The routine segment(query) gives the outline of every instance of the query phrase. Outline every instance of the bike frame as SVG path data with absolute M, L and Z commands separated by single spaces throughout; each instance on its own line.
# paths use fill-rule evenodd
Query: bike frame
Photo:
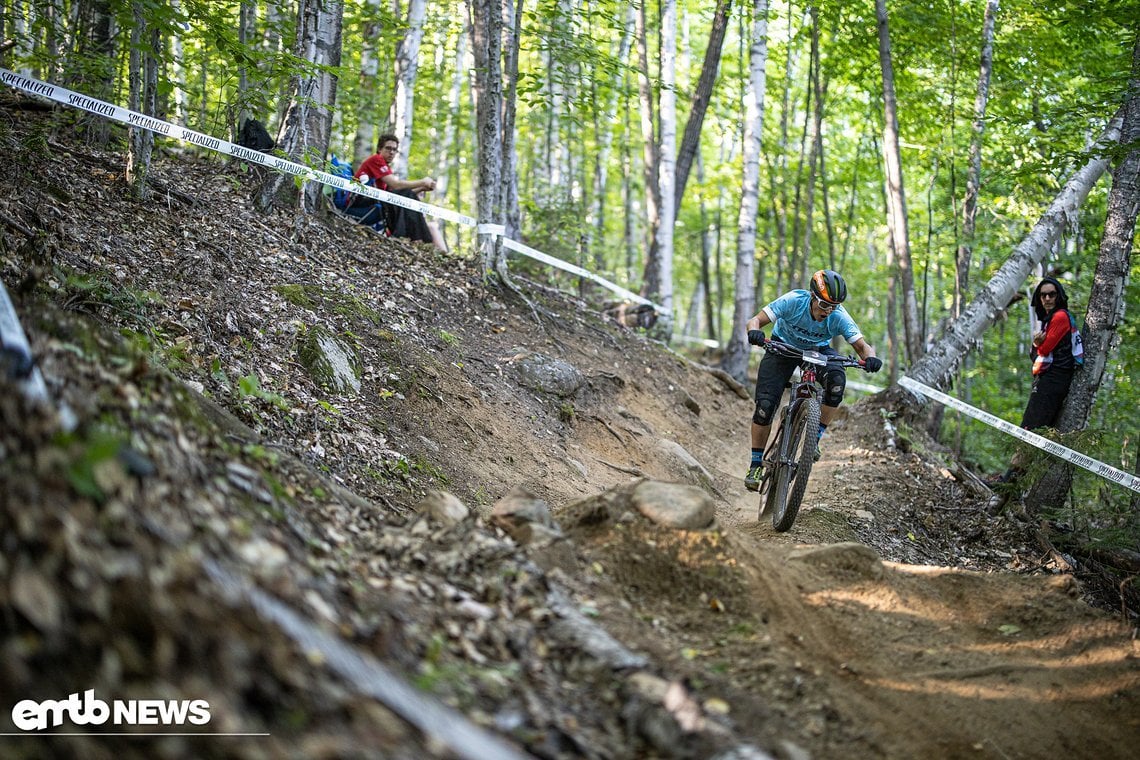
M 862 366 L 862 362 L 852 357 L 830 356 L 819 351 L 799 349 L 777 341 L 767 343 L 767 349 L 783 356 L 800 359 L 801 380 L 786 385 L 791 391 L 791 398 L 777 416 L 779 426 L 764 452 L 765 473 L 759 489 L 761 496 L 760 513 L 761 517 L 771 506 L 773 526 L 777 531 L 785 531 L 791 528 L 799 509 L 813 465 L 819 423 L 822 413 L 820 398 L 822 389 L 817 376 L 819 370 L 833 364 L 840 367 Z
M 764 454 L 765 463 L 776 463 L 791 467 L 793 479 L 798 465 L 792 461 L 786 443 L 796 412 L 808 397 L 818 399 L 822 389 L 817 379 L 817 367 L 827 367 L 829 357 L 817 351 L 805 350 L 800 364 L 801 378 L 794 384 L 789 381 L 786 387 L 791 389 L 791 396 L 789 402 L 783 406 L 778 417 L 779 421 L 776 435 L 772 436 Z M 765 484 L 761 484 L 761 493 L 763 493 Z M 769 479 L 766 473 L 765 482 Z

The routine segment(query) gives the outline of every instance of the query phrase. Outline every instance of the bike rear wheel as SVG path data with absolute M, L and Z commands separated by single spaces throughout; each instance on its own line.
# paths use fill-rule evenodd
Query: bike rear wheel
M 783 461 L 794 463 L 780 465 L 773 491 L 769 491 L 771 501 L 773 528 L 781 532 L 789 530 L 793 525 L 803 498 L 814 460 L 821 410 L 817 398 L 806 398 L 796 409 L 789 431 Z

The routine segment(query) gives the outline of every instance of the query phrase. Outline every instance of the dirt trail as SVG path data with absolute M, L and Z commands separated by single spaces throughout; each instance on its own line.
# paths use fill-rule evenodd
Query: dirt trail
M 744 587 L 732 591 L 699 575 L 670 575 L 665 589 L 644 576 L 661 572 L 656 563 L 628 563 L 625 558 L 654 552 L 660 537 L 603 556 L 619 579 L 612 592 L 633 599 L 638 613 L 661 614 L 657 605 L 666 600 L 669 621 L 661 625 L 682 657 L 673 657 L 679 668 L 695 664 L 700 679 L 717 672 L 734 695 L 730 716 L 739 723 L 761 722 L 774 713 L 790 739 L 819 757 L 1046 757 L 1059 751 L 1079 757 L 1128 757 L 1140 738 L 1140 647 L 1120 623 L 1082 601 L 1078 584 L 1068 574 L 1017 574 L 1013 569 L 1045 564 L 1014 519 L 989 517 L 982 501 L 970 499 L 940 464 L 885 446 L 888 432 L 877 409 L 868 403 L 854 408 L 830 428 L 799 519 L 789 533 L 774 533 L 767 517 L 757 521 L 758 497 L 743 490 L 741 480 L 747 456 L 743 423 L 736 425 L 737 440 L 724 439 L 716 460 L 740 463 L 739 472 L 717 472 L 716 490 L 728 497 L 718 509 L 724 537 L 695 563 L 739 568 Z M 727 611 L 711 611 L 710 594 L 720 593 Z M 629 594 L 630 586 L 657 590 L 650 599 Z M 703 423 L 735 428 L 727 414 Z M 723 406 L 746 415 L 748 402 Z

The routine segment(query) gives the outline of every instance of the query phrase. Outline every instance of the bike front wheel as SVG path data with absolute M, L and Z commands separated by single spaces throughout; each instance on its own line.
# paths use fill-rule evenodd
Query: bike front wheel
M 769 494 L 774 529 L 781 532 L 789 530 L 793 525 L 803 498 L 814 460 L 815 449 L 817 444 L 821 409 L 818 399 L 806 398 L 799 406 L 795 412 L 787 437 L 784 461 L 791 463 L 781 465 L 775 475 L 776 479 Z

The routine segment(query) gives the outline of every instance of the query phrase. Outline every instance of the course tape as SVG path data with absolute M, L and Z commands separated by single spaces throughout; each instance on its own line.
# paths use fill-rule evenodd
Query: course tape
M 22 394 L 27 398 L 35 402 L 51 406 L 48 390 L 41 371 L 36 365 L 28 340 L 21 324 L 17 313 L 4 284 L 0 281 L 0 369 L 6 372 L 17 384 Z M 77 418 L 67 405 L 61 402 L 56 411 L 62 427 L 67 431 L 75 430 Z
M 477 232 L 502 237 L 505 246 L 550 265 L 578 273 L 631 300 L 652 306 L 660 313 L 667 314 L 668 310 L 594 274 L 505 237 L 505 226 L 495 224 L 479 224 L 476 219 L 451 210 L 361 184 L 355 181 L 244 147 L 60 87 L 0 68 L 0 81 L 11 87 L 116 121 L 131 127 L 141 128 L 272 169 L 276 171 L 344 190 L 463 225 L 477 227 Z
M 1132 475 L 1033 433 L 909 378 L 904 377 L 899 380 L 899 384 L 917 394 L 928 397 L 1047 452 L 1135 492 L 1140 492 L 1140 479 Z
M 575 265 L 549 255 L 509 238 L 504 237 L 502 242 L 503 246 L 549 265 L 596 282 L 631 301 L 651 306 L 660 314 L 669 314 L 670 310 L 664 308 L 606 279 Z
M 845 388 L 848 388 L 864 392 L 873 393 L 877 393 L 886 389 L 884 387 L 849 379 L 845 384 Z
M 134 127 L 144 129 L 266 167 L 282 173 L 310 180 L 465 225 L 473 226 L 477 223 L 474 219 L 456 212 L 358 183 L 354 180 L 334 175 L 274 156 L 256 151 L 174 124 L 71 91 L 67 89 L 17 74 L 9 70 L 0 68 L 0 80 L 12 87 Z

